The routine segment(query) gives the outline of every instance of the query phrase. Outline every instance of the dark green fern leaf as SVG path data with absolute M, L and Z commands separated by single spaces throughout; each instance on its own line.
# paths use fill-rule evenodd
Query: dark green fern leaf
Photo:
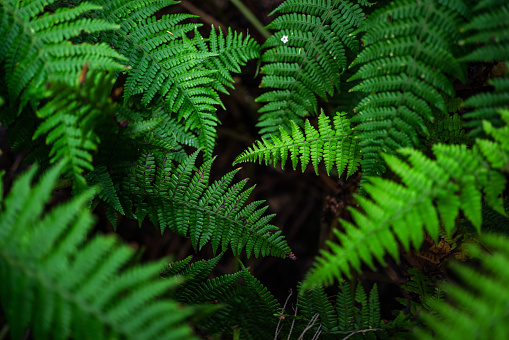
M 158 98 L 163 98 L 167 114 L 175 113 L 177 118 L 187 129 L 195 132 L 207 159 L 211 159 L 216 137 L 216 127 L 219 123 L 216 113 L 216 105 L 222 105 L 218 92 L 226 92 L 224 85 L 232 80 L 229 71 L 238 72 L 247 60 L 258 56 L 256 42 L 250 38 L 243 39 L 230 31 L 226 36 L 212 29 L 209 39 L 203 39 L 199 34 L 193 39 L 188 39 L 185 34 L 202 25 L 181 22 L 196 16 L 185 14 L 164 15 L 159 19 L 152 15 L 162 7 L 177 4 L 177 1 L 147 1 L 142 6 L 136 1 L 128 1 L 124 4 L 125 10 L 117 13 L 118 5 L 126 1 L 111 1 L 95 0 L 105 7 L 98 17 L 121 26 L 113 35 L 103 35 L 98 39 L 112 44 L 118 52 L 128 58 L 128 65 L 132 67 L 127 73 L 127 78 L 124 88 L 125 101 L 134 96 L 139 96 L 144 106 L 153 105 Z
M 0 61 L 5 61 L 6 74 L 10 96 L 13 100 L 23 94 L 22 103 L 32 100 L 37 99 L 38 88 L 49 78 L 54 81 L 64 82 L 73 86 L 77 80 L 83 65 L 87 62 L 91 70 L 120 70 L 124 67 L 117 62 L 125 60 L 116 51 L 106 44 L 91 45 L 87 44 L 72 44 L 69 39 L 79 35 L 83 30 L 88 33 L 110 31 L 119 27 L 102 20 L 94 20 L 83 18 L 84 14 L 101 8 L 96 5 L 85 2 L 73 8 L 59 8 L 54 13 L 44 12 L 44 7 L 54 1 L 5 1 L 0 2 Z
M 325 99 L 339 89 L 340 75 L 345 69 L 347 65 L 345 49 L 357 50 L 359 43 L 353 32 L 365 18 L 359 5 L 341 0 L 286 0 L 271 13 L 284 13 L 272 22 L 267 28 L 278 30 L 262 47 L 267 48 L 262 57 L 262 61 L 266 63 L 261 70 L 264 75 L 260 87 L 274 89 L 259 96 L 255 101 L 267 103 L 259 111 L 262 115 L 259 120 L 260 134 L 266 138 L 271 134 L 278 135 L 281 126 L 289 133 L 292 120 L 301 125 L 301 118 L 310 113 L 318 113 L 318 97 Z
M 323 287 L 319 287 L 309 290 L 301 290 L 301 293 L 299 294 L 298 307 L 302 316 L 303 316 L 307 322 L 315 317 L 316 321 L 314 327 L 310 329 L 309 333 L 315 333 L 318 328 L 322 327 L 322 332 L 327 333 L 333 331 L 337 327 L 338 321 L 338 317 L 332 304 L 324 290 Z M 300 282 L 298 288 L 300 291 Z
M 470 253 L 479 258 L 481 264 L 474 267 L 458 264 L 453 268 L 462 285 L 453 284 L 443 287 L 448 297 L 447 302 L 435 303 L 434 306 L 439 314 L 423 316 L 425 323 L 434 334 L 419 334 L 421 339 L 435 339 L 460 340 L 481 338 L 486 339 L 504 339 L 509 337 L 509 325 L 507 321 L 507 307 L 509 303 L 509 297 L 507 287 L 509 259 L 508 244 L 509 240 L 504 236 L 492 234 L 487 234 L 482 237 L 484 244 L 493 250 L 490 252 L 482 252 L 477 248 L 473 248 Z
M 128 246 L 119 245 L 114 237 L 96 236 L 85 242 L 94 220 L 86 208 L 92 194 L 86 192 L 44 214 L 44 211 L 64 164 L 59 163 L 41 177 L 40 181 L 32 186 L 36 167 L 24 173 L 14 184 L 11 192 L 0 205 L 0 299 L 13 339 L 23 339 L 29 326 L 32 331 L 32 336 L 36 339 L 177 339 L 193 338 L 190 329 L 182 324 L 193 311 L 182 307 L 175 302 L 161 296 L 179 283 L 178 279 L 158 279 L 161 262 L 128 268 L 124 268 L 134 254 Z
M 416 150 L 407 148 L 399 151 L 402 155 L 407 156 L 409 164 L 400 160 L 394 155 L 385 155 L 385 161 L 402 180 L 402 184 L 379 178 L 370 178 L 371 184 L 366 184 L 365 188 L 371 199 L 359 196 L 357 199 L 365 214 L 353 209 L 352 214 L 356 225 L 342 220 L 345 232 L 334 230 L 341 244 L 329 242 L 330 252 L 323 251 L 304 283 L 306 288 L 323 282 L 329 284 L 335 279 L 344 276 L 351 277 L 352 268 L 359 272 L 362 261 L 374 269 L 374 259 L 385 265 L 384 257 L 388 252 L 394 259 L 399 259 L 399 242 L 407 252 L 412 244 L 416 249 L 421 246 L 426 231 L 435 241 L 438 237 L 440 218 L 448 235 L 452 233 L 460 208 L 468 220 L 479 230 L 482 222 L 481 211 L 481 202 L 484 191 L 485 201 L 497 208 L 501 205 L 499 196 L 505 187 L 506 179 L 502 174 L 489 168 L 477 149 L 470 150 L 463 146 L 437 144 L 432 148 L 437 159 L 433 162 Z
M 463 115 L 463 119 L 467 120 L 465 126 L 472 128 L 470 135 L 477 137 L 483 137 L 483 121 L 488 121 L 496 127 L 504 126 L 504 123 L 499 114 L 499 110 L 504 109 L 509 109 L 509 74 L 507 74 L 502 78 L 490 79 L 488 82 L 496 88 L 493 92 L 479 93 L 469 98 L 465 101 L 464 105 L 468 107 L 474 107 L 474 110 Z
M 506 126 L 500 128 L 496 128 L 488 121 L 483 121 L 483 127 L 486 134 L 492 137 L 495 141 L 491 141 L 486 139 L 478 139 L 477 142 L 482 152 L 493 168 L 499 169 L 505 172 L 509 172 L 509 110 L 500 110 L 499 113 Z
M 337 113 L 333 119 L 334 127 L 330 126 L 330 119 L 322 112 L 318 120 L 318 132 L 306 119 L 304 134 L 295 122 L 291 121 L 291 130 L 293 134 L 289 135 L 282 127 L 280 131 L 281 137 L 271 135 L 272 142 L 265 139 L 258 141 L 235 159 L 234 165 L 245 161 L 260 162 L 265 161 L 265 165 L 271 162 L 275 165 L 280 161 L 283 169 L 289 154 L 295 170 L 300 159 L 303 172 L 311 161 L 316 174 L 318 174 L 318 164 L 323 161 L 328 175 L 334 166 L 340 175 L 346 170 L 348 177 L 357 171 L 361 158 L 356 138 L 352 133 L 349 122 L 345 117 L 345 113 Z
M 247 179 L 231 185 L 236 170 L 229 173 L 216 182 L 209 184 L 209 176 L 212 159 L 206 162 L 198 169 L 194 169 L 198 151 L 188 157 L 177 166 L 174 166 L 169 157 L 165 155 L 146 152 L 141 158 L 133 173 L 124 179 L 121 198 L 125 210 L 131 218 L 137 219 L 140 223 L 148 216 L 154 224 L 159 225 L 162 232 L 167 228 L 181 235 L 189 237 L 194 247 L 199 250 L 209 241 L 216 252 L 219 247 L 223 252 L 229 246 L 235 254 L 239 254 L 244 248 L 249 257 L 250 253 L 283 257 L 291 251 L 279 229 L 268 222 L 274 215 L 262 216 L 267 207 L 260 207 L 264 201 L 257 201 L 246 204 L 247 199 L 254 187 L 242 191 Z
M 468 13 L 468 9 L 459 1 L 443 2 L 431 0 L 421 1 L 402 0 L 392 2 L 387 6 L 372 13 L 359 30 L 366 31 L 363 37 L 365 47 L 350 66 L 362 65 L 358 71 L 350 80 L 363 80 L 351 90 L 369 93 L 355 108 L 357 113 L 351 121 L 360 122 L 356 127 L 363 155 L 362 168 L 364 177 L 380 175 L 386 170 L 381 153 L 393 153 L 401 147 L 411 147 L 419 144 L 419 134 L 428 134 L 425 120 L 432 120 L 432 107 L 442 111 L 446 110 L 444 95 L 454 96 L 451 78 L 464 79 L 463 71 L 453 55 L 453 47 L 459 38 L 457 27 L 461 21 L 459 16 Z
M 41 136 L 45 136 L 46 144 L 51 145 L 50 158 L 50 164 L 65 159 L 69 161 L 63 171 L 72 178 L 74 187 L 80 190 L 86 187 L 86 181 L 83 175 L 83 171 L 93 171 L 92 154 L 96 149 L 99 141 L 94 129 L 100 118 L 112 113 L 114 108 L 108 96 L 113 83 L 110 75 L 94 73 L 90 75 L 82 85 L 71 87 L 64 83 L 52 84 L 46 95 L 51 99 L 37 112 L 37 117 L 44 119 L 37 128 L 33 135 L 34 140 Z
M 239 272 L 229 275 L 225 275 L 212 279 L 206 279 L 220 260 L 222 254 L 212 259 L 190 263 L 190 258 L 170 264 L 171 268 L 165 271 L 164 276 L 183 275 L 186 282 L 177 289 L 173 295 L 176 300 L 190 305 L 199 304 L 207 304 L 214 305 L 219 308 L 205 319 L 198 321 L 197 326 L 207 330 L 209 334 L 222 333 L 231 333 L 233 328 L 240 329 L 241 338 L 250 339 L 264 339 L 271 338 L 276 325 L 276 316 L 278 302 L 263 285 L 244 268 Z
M 117 211 L 122 214 L 124 214 L 124 212 L 119 199 L 117 195 L 117 192 L 111 177 L 106 167 L 104 166 L 100 166 L 86 176 L 87 182 L 89 186 L 94 186 L 98 184 L 102 190 L 99 192 L 98 197 Z

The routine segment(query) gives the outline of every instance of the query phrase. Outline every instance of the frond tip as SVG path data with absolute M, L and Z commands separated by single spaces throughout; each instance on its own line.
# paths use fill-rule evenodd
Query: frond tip
M 11 339 L 23 339 L 28 327 L 32 327 L 34 339 L 187 339 L 192 338 L 191 329 L 181 324 L 190 314 L 192 309 L 185 309 L 172 300 L 160 298 L 164 293 L 179 283 L 179 279 L 163 280 L 158 278 L 162 262 L 123 269 L 133 256 L 132 250 L 127 246 L 119 245 L 115 237 L 96 236 L 84 244 L 94 220 L 85 206 L 92 197 L 90 190 L 44 214 L 44 210 L 64 164 L 58 163 L 45 174 L 37 184 L 31 185 L 37 170 L 36 166 L 24 173 L 14 184 L 11 192 L 0 205 L 0 301 L 11 331 Z
M 323 160 L 328 175 L 335 165 L 339 176 L 347 169 L 347 178 L 357 171 L 361 158 L 357 141 L 350 128 L 350 123 L 345 117 L 346 113 L 337 113 L 333 119 L 334 127 L 330 126 L 330 118 L 322 112 L 318 119 L 318 131 L 306 119 L 304 134 L 295 122 L 291 121 L 292 131 L 291 136 L 282 128 L 280 129 L 281 137 L 271 135 L 272 142 L 262 138 L 261 142 L 257 141 L 253 146 L 237 157 L 234 163 L 264 161 L 266 165 L 271 161 L 275 166 L 280 160 L 282 168 L 284 168 L 289 152 L 294 171 L 300 159 L 303 172 L 311 161 L 316 174 L 318 174 L 318 164 Z

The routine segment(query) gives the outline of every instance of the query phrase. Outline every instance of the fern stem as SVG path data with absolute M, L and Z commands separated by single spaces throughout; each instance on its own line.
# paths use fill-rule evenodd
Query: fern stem
M 239 0 L 231 0 L 231 1 L 239 10 L 254 27 L 267 39 L 271 36 L 270 32 L 264 28 L 264 26 L 254 14 Z

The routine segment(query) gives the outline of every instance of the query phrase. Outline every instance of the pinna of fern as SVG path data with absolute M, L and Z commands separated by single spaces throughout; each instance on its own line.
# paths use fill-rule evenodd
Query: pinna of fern
M 334 278 L 352 275 L 352 270 L 360 271 L 362 261 L 374 269 L 374 259 L 385 265 L 384 255 L 388 254 L 399 260 L 399 242 L 407 252 L 411 246 L 419 248 L 423 241 L 425 232 L 437 241 L 441 221 L 447 234 L 451 233 L 460 210 L 479 232 L 482 222 L 482 199 L 498 211 L 503 211 L 502 202 L 499 197 L 505 187 L 506 179 L 502 174 L 488 166 L 477 148 L 468 149 L 463 145 L 447 145 L 437 144 L 432 147 L 437 160 L 431 160 L 418 151 L 408 148 L 399 150 L 400 154 L 408 157 L 408 163 L 399 159 L 394 155 L 385 155 L 384 159 L 391 168 L 402 180 L 402 185 L 387 179 L 373 178 L 364 187 L 370 198 L 358 196 L 358 202 L 364 213 L 351 209 L 355 224 L 341 221 L 346 232 L 334 231 L 342 245 L 329 241 L 330 251 L 323 251 L 314 268 L 309 272 L 304 284 L 305 288 L 324 283 L 330 284 Z
M 318 118 L 318 131 L 313 127 L 307 119 L 305 123 L 304 134 L 295 122 L 291 120 L 291 135 L 281 128 L 279 137 L 275 135 L 270 135 L 272 142 L 262 138 L 262 142 L 258 141 L 236 158 L 234 165 L 245 161 L 260 162 L 265 161 L 265 165 L 271 162 L 275 165 L 280 161 L 283 170 L 289 154 L 294 171 L 300 159 L 302 171 L 306 169 L 310 161 L 317 175 L 319 162 L 324 162 L 326 171 L 330 174 L 331 169 L 335 168 L 340 176 L 345 170 L 348 177 L 357 171 L 361 158 L 357 142 L 345 113 L 338 113 L 333 117 L 334 126 L 330 126 L 330 118 L 322 112 Z
M 192 309 L 183 307 L 163 295 L 182 281 L 178 278 L 160 279 L 158 274 L 163 263 L 159 262 L 123 268 L 133 259 L 133 252 L 129 247 L 119 244 L 114 236 L 97 236 L 87 239 L 87 235 L 93 224 L 93 219 L 86 207 L 94 192 L 89 190 L 47 212 L 43 212 L 64 165 L 60 162 L 45 173 L 36 183 L 32 184 L 38 167 L 33 167 L 15 181 L 10 192 L 6 197 L 0 196 L 0 301 L 13 339 L 23 339 L 29 327 L 35 339 L 144 339 L 194 339 L 190 329 L 184 322 L 193 313 Z
M 229 246 L 235 255 L 245 249 L 248 256 L 269 255 L 284 257 L 290 253 L 290 249 L 279 229 L 269 223 L 274 215 L 263 215 L 268 206 L 262 207 L 263 201 L 256 201 L 246 204 L 248 198 L 254 187 L 244 190 L 246 179 L 234 184 L 230 184 L 238 169 L 227 174 L 213 183 L 209 184 L 210 169 L 213 159 L 207 160 L 195 171 L 195 163 L 199 150 L 182 161 L 177 166 L 173 165 L 171 157 L 163 153 L 154 153 L 147 151 L 141 156 L 138 164 L 129 175 L 124 178 L 119 196 L 127 216 L 138 220 L 140 224 L 147 217 L 164 232 L 167 227 L 176 233 L 190 238 L 194 249 L 201 249 L 205 244 L 210 242 L 214 251 L 225 251 Z
M 257 102 L 268 102 L 258 111 L 262 114 L 257 125 L 260 129 L 260 134 L 267 139 L 270 134 L 278 135 L 281 125 L 288 133 L 291 129 L 290 121 L 294 121 L 302 127 L 301 118 L 310 113 L 318 114 L 318 97 L 325 99 L 333 94 L 336 88 L 339 92 L 340 76 L 347 66 L 345 49 L 357 50 L 359 42 L 353 32 L 365 18 L 360 5 L 342 0 L 286 0 L 270 14 L 283 13 L 267 27 L 278 31 L 266 41 L 262 47 L 267 49 L 262 56 L 263 65 L 261 71 L 264 75 L 260 87 L 273 89 L 256 98 Z
M 428 133 L 424 120 L 432 120 L 432 107 L 445 112 L 445 96 L 455 96 L 451 78 L 465 79 L 461 66 L 455 59 L 453 53 L 459 39 L 458 28 L 464 16 L 469 14 L 468 8 L 460 1 L 419 1 L 401 0 L 392 2 L 388 5 L 375 11 L 363 23 L 358 31 L 365 31 L 363 39 L 365 47 L 349 67 L 360 66 L 359 71 L 348 80 L 362 80 L 351 90 L 369 93 L 355 108 L 356 113 L 351 122 L 359 122 L 355 128 L 358 132 L 359 143 L 364 157 L 362 163 L 363 177 L 380 175 L 386 170 L 381 153 L 394 153 L 398 148 L 419 146 L 419 135 Z

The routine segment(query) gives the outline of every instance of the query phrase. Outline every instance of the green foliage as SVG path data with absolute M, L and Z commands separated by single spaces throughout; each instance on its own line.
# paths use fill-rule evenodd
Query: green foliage
M 114 24 L 118 24 L 121 28 L 112 35 L 104 35 L 100 39 L 113 45 L 118 52 L 127 58 L 130 69 L 127 73 L 127 79 L 124 86 L 124 98 L 126 102 L 133 96 L 141 96 L 141 104 L 145 106 L 153 105 L 158 96 L 163 99 L 166 113 L 170 115 L 176 112 L 178 121 L 183 121 L 186 130 L 191 130 L 197 133 L 199 142 L 207 158 L 211 158 L 216 136 L 216 127 L 219 123 L 215 105 L 222 105 L 218 92 L 227 92 L 224 86 L 234 81 L 229 71 L 240 72 L 240 67 L 250 59 L 259 57 L 259 46 L 252 38 L 243 36 L 229 30 L 226 36 L 212 28 L 209 37 L 205 40 L 196 30 L 199 25 L 180 22 L 195 16 L 187 14 L 164 15 L 156 21 L 155 12 L 163 7 L 178 3 L 174 1 L 148 1 L 144 3 L 137 1 L 110 1 L 96 0 L 104 9 L 98 12 L 98 17 Z M 185 34 L 195 29 L 195 39 L 188 39 Z M 132 10 L 117 14 L 118 9 L 121 5 Z
M 60 8 L 53 13 L 44 12 L 45 5 L 54 1 L 25 1 L 3 0 L 0 4 L 0 62 L 5 61 L 6 77 L 11 100 L 17 99 L 23 92 L 23 102 L 34 101 L 48 77 L 54 80 L 63 81 L 70 85 L 74 85 L 83 65 L 87 62 L 92 70 L 121 70 L 123 66 L 117 62 L 125 60 L 106 44 L 72 44 L 69 39 L 78 36 L 82 30 L 89 33 L 111 31 L 119 27 L 102 20 L 93 20 L 82 17 L 86 13 L 99 9 L 99 6 L 85 2 L 74 8 Z
M 140 159 L 133 173 L 124 179 L 121 199 L 128 215 L 141 223 L 148 215 L 155 225 L 159 224 L 162 233 L 167 228 L 181 235 L 189 237 L 195 249 L 201 249 L 206 243 L 210 242 L 214 251 L 220 247 L 223 252 L 229 245 L 234 254 L 238 254 L 245 248 L 247 255 L 270 255 L 283 257 L 291 251 L 277 227 L 268 224 L 274 215 L 262 216 L 267 207 L 259 208 L 263 201 L 256 201 L 246 204 L 247 199 L 254 186 L 242 192 L 247 180 L 230 185 L 237 170 L 229 173 L 212 184 L 208 183 L 212 160 L 206 162 L 195 172 L 195 162 L 199 152 L 194 153 L 181 162 L 178 166 L 174 166 L 168 157 L 147 152 Z
M 362 163 L 363 176 L 378 176 L 385 172 L 382 153 L 394 153 L 398 148 L 419 146 L 419 135 L 428 133 L 424 121 L 433 119 L 432 109 L 445 110 L 445 96 L 454 96 L 451 78 L 465 79 L 462 68 L 454 58 L 454 44 L 458 39 L 458 26 L 461 22 L 460 16 L 464 16 L 469 10 L 459 1 L 444 2 L 434 1 L 394 1 L 389 5 L 373 12 L 358 30 L 365 31 L 363 38 L 365 47 L 349 67 L 362 65 L 355 75 L 348 80 L 363 80 L 351 90 L 370 93 L 355 108 L 356 114 L 351 121 L 360 123 L 354 128 L 358 133 L 361 149 L 364 156 Z
M 259 120 L 260 134 L 266 138 L 271 134 L 278 134 L 281 126 L 289 133 L 291 120 L 301 126 L 301 118 L 310 113 L 318 113 L 318 97 L 325 99 L 339 89 L 340 75 L 347 67 L 346 49 L 357 51 L 359 42 L 356 36 L 352 34 L 364 19 L 364 15 L 359 5 L 344 0 L 286 0 L 271 13 L 284 13 L 274 20 L 267 28 L 279 30 L 265 42 L 263 47 L 268 49 L 263 53 L 261 60 L 266 63 L 260 70 L 264 75 L 260 87 L 274 89 L 259 96 L 255 101 L 267 103 L 259 111 L 262 115 Z
M 27 328 L 31 327 L 35 339 L 109 339 L 113 337 L 120 339 L 188 339 L 192 336 L 189 327 L 180 324 L 193 312 L 191 308 L 183 308 L 173 301 L 161 296 L 181 281 L 175 278 L 165 280 L 157 279 L 161 262 L 124 268 L 134 254 L 128 246 L 120 245 L 114 237 L 97 236 L 85 241 L 94 221 L 85 208 L 92 195 L 89 190 L 71 200 L 44 213 L 45 204 L 49 201 L 53 188 L 63 168 L 64 163 L 59 163 L 41 177 L 37 183 L 32 184 L 36 168 L 27 171 L 15 182 L 10 193 L 0 203 L 0 300 L 8 322 L 13 340 L 24 338 Z
M 322 112 L 318 119 L 318 132 L 306 119 L 304 134 L 295 122 L 291 120 L 291 137 L 281 126 L 280 131 L 281 137 L 271 135 L 272 142 L 262 139 L 235 159 L 234 165 L 243 162 L 249 161 L 254 162 L 258 160 L 261 164 L 264 159 L 267 165 L 270 160 L 275 166 L 280 160 L 283 170 L 289 153 L 294 171 L 300 159 L 303 172 L 311 161 L 316 174 L 318 174 L 318 165 L 322 158 L 328 175 L 334 166 L 340 176 L 347 168 L 347 178 L 357 171 L 361 157 L 358 148 L 357 141 L 353 137 L 349 122 L 345 117 L 345 113 L 337 113 L 334 119 L 334 128 L 330 124 L 330 119 Z
M 506 322 L 509 299 L 506 282 L 509 278 L 507 268 L 509 264 L 508 238 L 500 235 L 484 235 L 482 239 L 486 245 L 491 248 L 494 252 L 481 252 L 479 248 L 472 249 L 471 253 L 479 259 L 482 268 L 475 269 L 464 265 L 458 265 L 454 267 L 455 271 L 463 285 L 446 285 L 444 289 L 449 299 L 448 303 L 435 303 L 435 307 L 438 313 L 434 315 L 423 315 L 424 319 L 433 332 L 432 334 L 421 334 L 420 339 L 477 339 L 481 338 L 494 339 L 503 339 L 509 337 L 509 328 Z
M 275 337 L 385 338 L 427 323 L 434 335 L 452 338 L 453 327 L 460 337 L 506 338 L 507 329 L 501 321 L 506 315 L 506 237 L 480 237 L 480 233 L 497 231 L 507 235 L 507 211 L 502 204 L 509 170 L 508 23 L 509 4 L 502 0 L 465 1 L 457 0 L 402 0 L 372 4 L 366 1 L 328 0 L 285 0 L 272 12 L 281 14 L 267 27 L 276 31 L 263 45 L 263 56 L 257 41 L 232 30 L 204 29 L 188 14 L 164 14 L 179 2 L 170 0 L 13 1 L 1 0 L 0 5 L 0 121 L 18 162 L 26 153 L 22 166 L 14 165 L 6 180 L 23 172 L 6 198 L 0 197 L 0 301 L 13 339 L 23 338 L 28 328 L 33 339 L 62 338 L 191 338 L 190 330 L 184 323 L 191 314 L 196 328 L 211 334 L 231 334 L 235 338 L 266 339 Z M 219 119 L 215 111 L 242 68 L 250 59 L 261 59 L 262 88 L 271 88 L 256 100 L 264 103 L 258 125 L 263 138 L 235 159 L 235 163 L 253 161 L 284 165 L 289 158 L 304 171 L 311 162 L 315 172 L 351 176 L 360 166 L 363 176 L 351 222 L 342 221 L 343 231 L 333 231 L 340 243 L 330 241 L 303 283 L 293 315 L 279 312 L 274 297 L 243 265 L 236 273 L 210 278 L 222 255 L 191 264 L 191 258 L 172 264 L 157 281 L 162 263 L 127 268 L 133 253 L 110 237 L 86 235 L 92 226 L 88 210 L 102 204 L 115 227 L 119 214 L 187 237 L 197 251 L 210 242 L 213 253 L 232 250 L 233 255 L 295 257 L 280 231 L 270 223 L 263 201 L 249 201 L 253 187 L 244 190 L 247 180 L 232 181 L 238 169 L 209 182 Z M 457 273 L 471 288 L 445 287 L 452 302 L 443 302 L 441 289 L 423 273 L 410 268 L 411 279 L 402 286 L 411 296 L 417 295 L 392 322 L 382 322 L 376 284 L 368 295 L 359 283 L 355 288 L 341 282 L 335 304 L 320 285 L 386 264 L 388 255 L 398 261 L 402 253 L 421 247 L 425 239 L 437 240 L 446 237 L 462 260 L 468 259 L 465 243 L 481 244 L 494 254 L 480 253 L 476 269 L 461 266 Z M 465 80 L 472 62 L 492 71 L 482 82 L 482 89 L 467 86 L 456 96 L 455 89 Z M 59 187 L 72 186 L 75 198 L 53 209 L 45 206 L 60 175 Z M 324 108 L 317 119 L 317 128 L 302 117 L 317 114 L 322 103 L 332 98 L 343 109 Z M 102 189 L 94 200 L 91 187 Z M 435 315 L 420 318 L 420 309 Z M 348 75 L 350 83 L 341 85 L 342 76 Z M 181 308 L 174 299 L 191 306 Z M 42 179 L 32 185 L 36 173 Z
M 502 210 L 502 203 L 498 198 L 504 189 L 507 180 L 503 175 L 487 166 L 476 148 L 471 150 L 463 146 L 435 144 L 433 150 L 436 160 L 429 159 L 416 150 L 408 148 L 399 150 L 400 154 L 408 156 L 408 163 L 400 160 L 395 155 L 385 155 L 385 160 L 393 172 L 401 178 L 402 185 L 390 180 L 373 177 L 364 187 L 371 199 L 359 196 L 357 200 L 364 213 L 352 209 L 353 218 L 357 226 L 346 221 L 342 222 L 345 232 L 334 230 L 342 245 L 329 242 L 330 252 L 323 252 L 316 265 L 309 273 L 304 285 L 305 289 L 321 282 L 330 283 L 334 277 L 352 276 L 351 267 L 360 272 L 362 261 L 374 269 L 374 258 L 385 265 L 384 255 L 388 252 L 394 259 L 399 259 L 399 243 L 408 251 L 412 246 L 420 248 L 426 232 L 437 242 L 441 219 L 447 235 L 450 235 L 455 225 L 455 221 L 461 209 L 466 218 L 480 231 L 482 221 L 481 202 L 484 193 L 486 202 L 498 210 Z
M 190 305 L 199 304 L 212 304 L 220 308 L 209 316 L 197 322 L 198 327 L 206 329 L 210 334 L 221 333 L 231 333 L 233 328 L 238 328 L 242 337 L 248 339 L 270 339 L 276 326 L 276 317 L 278 302 L 262 284 L 248 272 L 248 268 L 243 268 L 234 274 L 217 277 L 213 279 L 206 279 L 217 264 L 222 254 L 210 260 L 206 260 L 190 263 L 191 257 L 179 262 L 169 264 L 169 269 L 164 272 L 163 276 L 183 275 L 186 281 L 172 294 L 174 299 Z
M 284 339 L 287 332 L 289 339 L 315 338 L 326 339 L 342 339 L 348 337 L 352 339 L 388 339 L 391 334 L 395 334 L 398 330 L 409 325 L 404 322 L 400 325 L 386 323 L 381 320 L 377 285 L 374 285 L 368 296 L 361 284 L 353 285 L 346 282 L 340 282 L 336 299 L 333 303 L 322 287 L 317 287 L 307 290 L 301 290 L 298 300 L 296 311 L 294 316 L 285 315 L 285 323 L 279 326 L 279 333 Z M 291 325 L 287 324 L 291 321 Z

